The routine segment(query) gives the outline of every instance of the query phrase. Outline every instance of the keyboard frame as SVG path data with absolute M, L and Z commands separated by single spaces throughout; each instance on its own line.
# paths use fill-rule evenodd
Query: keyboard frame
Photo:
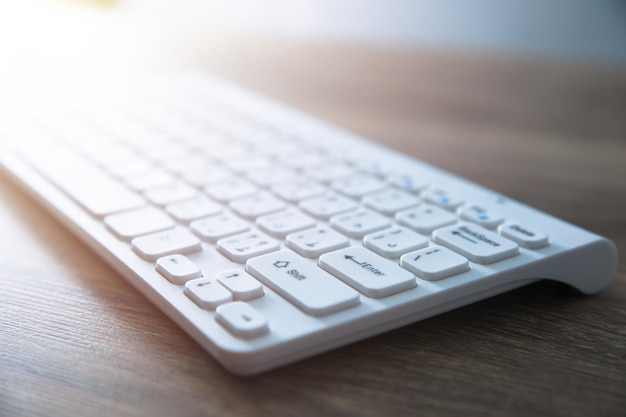
M 439 187 L 460 190 L 474 201 L 502 212 L 506 219 L 521 219 L 550 235 L 550 245 L 539 250 L 520 249 L 520 255 L 488 265 L 471 264 L 471 271 L 439 281 L 430 282 L 419 279 L 417 288 L 381 299 L 372 299 L 361 295 L 361 305 L 323 317 L 308 316 L 265 286 L 265 297 L 248 302 L 268 319 L 271 331 L 266 335 L 252 340 L 235 337 L 214 320 L 214 312 L 202 310 L 183 294 L 183 287 L 172 284 L 155 271 L 153 262 L 144 261 L 131 251 L 129 243 L 119 240 L 107 230 L 101 220 L 92 216 L 6 146 L 0 143 L 0 163 L 5 173 L 26 190 L 42 205 L 190 335 L 224 366 L 237 375 L 252 375 L 469 304 L 545 278 L 564 282 L 587 294 L 596 293 L 607 285 L 617 267 L 617 248 L 608 240 L 473 183 L 349 133 L 221 80 L 193 76 L 209 93 L 223 96 L 230 104 L 275 123 L 293 126 L 313 137 L 329 142 L 339 137 L 345 145 L 376 156 L 384 164 L 390 162 L 399 169 L 406 168 L 417 174 L 422 173 Z M 188 255 L 209 275 L 220 270 L 243 267 L 217 254 L 212 243 L 203 242 L 203 253 L 209 253 L 210 259 L 203 258 L 203 254 Z M 357 244 L 360 240 L 351 239 L 351 244 Z M 286 248 L 283 241 L 280 249 Z

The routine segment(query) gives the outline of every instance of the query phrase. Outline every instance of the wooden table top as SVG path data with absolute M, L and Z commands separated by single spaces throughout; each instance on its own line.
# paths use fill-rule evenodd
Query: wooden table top
M 177 326 L 3 175 L 0 180 L 0 415 L 7 416 L 244 416 L 248 415 L 463 416 L 507 415 L 624 416 L 626 408 L 626 262 L 621 259 L 619 270 L 606 290 L 595 296 L 583 296 L 564 285 L 544 281 L 254 377 L 242 378 L 230 375 Z M 170 63 L 169 68 L 205 68 L 301 109 L 610 238 L 626 254 L 626 68 L 423 51 L 296 42 L 218 48 Z

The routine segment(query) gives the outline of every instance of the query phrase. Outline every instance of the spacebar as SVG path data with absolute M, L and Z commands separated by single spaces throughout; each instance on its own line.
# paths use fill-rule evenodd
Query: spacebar
M 113 213 L 140 207 L 145 205 L 145 200 L 108 176 L 86 160 L 71 152 L 63 150 L 53 150 L 45 153 L 35 152 L 21 153 L 22 158 L 33 168 L 58 187 L 93 215 L 100 217 Z

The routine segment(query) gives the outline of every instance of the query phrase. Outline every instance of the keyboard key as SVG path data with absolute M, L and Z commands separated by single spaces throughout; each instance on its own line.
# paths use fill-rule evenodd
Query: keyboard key
M 106 167 L 106 170 L 113 175 L 121 179 L 126 179 L 147 174 L 156 169 L 152 164 L 144 160 L 136 158 L 132 158 L 134 159 L 127 160 L 121 163 L 112 165 Z
M 530 227 L 526 225 L 515 222 L 510 222 L 499 226 L 499 233 L 503 236 L 514 241 L 524 248 L 533 249 L 538 249 L 549 245 L 549 238 L 547 234 L 536 229 Z
M 388 258 L 399 258 L 402 254 L 425 247 L 428 243 L 428 239 L 403 227 L 394 227 L 394 228 L 375 233 L 365 236 L 364 241 L 364 245 L 368 248 L 381 255 Z
M 359 212 L 338 215 L 331 218 L 330 223 L 335 229 L 353 238 L 360 238 L 367 234 L 387 227 L 391 225 L 391 221 L 387 218 L 371 211 L 357 211 Z
M 173 284 L 181 285 L 192 279 L 202 277 L 202 273 L 199 267 L 185 256 L 178 254 L 174 254 L 157 259 L 156 266 L 156 270 Z
M 425 205 L 399 212 L 396 216 L 396 220 L 402 225 L 406 226 L 420 233 L 428 235 L 433 231 L 439 228 L 456 223 L 457 217 L 448 211 L 435 206 Z
M 209 166 L 205 166 L 203 167 L 192 167 L 181 170 L 179 174 L 181 179 L 193 186 L 197 187 L 201 187 L 231 179 L 234 175 L 229 171 L 221 167 Z
M 388 175 L 386 179 L 389 183 L 395 187 L 410 193 L 417 193 L 426 187 L 427 183 L 419 177 L 415 175 L 395 172 Z
M 202 308 L 209 310 L 215 310 L 220 305 L 234 300 L 232 294 L 215 279 L 203 278 L 199 278 L 185 282 L 184 294 Z
M 146 173 L 132 177 L 126 179 L 124 183 L 134 190 L 139 191 L 143 191 L 158 187 L 166 186 L 176 182 L 173 176 L 167 173 L 160 171 L 151 171 L 153 172 Z
M 450 210 L 454 210 L 465 202 L 460 196 L 446 190 L 436 188 L 434 189 L 428 190 L 424 196 L 424 199 L 429 202 L 437 205 L 443 208 Z
M 202 196 L 198 196 L 192 199 L 167 205 L 165 210 L 177 220 L 184 223 L 188 223 L 193 220 L 222 213 L 222 206 Z
M 416 287 L 417 283 L 413 274 L 403 269 L 374 253 L 360 246 L 355 246 L 321 255 L 318 261 L 321 267 L 367 296 L 374 298 L 383 298 Z
M 177 253 L 180 254 L 186 254 L 200 251 L 202 248 L 200 241 L 190 233 L 183 229 L 171 229 L 135 238 L 131 242 L 132 249 L 145 260 L 150 261 L 154 261 L 160 257 Z
M 155 205 L 162 206 L 196 197 L 199 193 L 194 189 L 182 183 L 178 182 L 150 189 L 144 192 L 144 196 Z
M 349 239 L 345 236 L 325 226 L 312 229 L 306 230 L 288 235 L 286 238 L 286 245 L 301 255 L 310 258 L 318 258 L 321 254 L 349 246 Z
M 235 300 L 245 301 L 258 298 L 264 295 L 263 287 L 258 281 L 243 270 L 236 269 L 232 269 L 220 272 L 216 275 L 216 279 L 225 287 L 232 292 Z
M 447 247 L 459 253 L 474 262 L 481 264 L 490 264 L 519 254 L 519 248 L 517 244 L 510 240 L 506 239 L 495 233 L 476 225 L 468 225 L 459 225 L 438 230 L 433 233 L 433 241 L 439 244 Z
M 356 175 L 340 179 L 332 182 L 332 188 L 344 195 L 354 198 L 360 198 L 365 195 L 384 190 L 387 186 L 384 182 L 369 175 Z
M 205 192 L 216 200 L 223 202 L 228 202 L 232 200 L 249 196 L 257 192 L 258 188 L 247 181 L 239 178 L 232 178 L 205 187 Z
M 236 235 L 221 239 L 217 241 L 217 249 L 231 260 L 239 263 L 243 263 L 250 258 L 278 250 L 280 246 L 278 242 L 266 235 L 260 232 L 250 232 Z
M 328 183 L 335 180 L 339 179 L 343 177 L 349 176 L 354 174 L 354 170 L 348 166 L 344 164 L 337 163 L 333 164 L 327 164 L 327 163 L 321 166 L 315 166 L 307 168 L 304 172 L 305 175 L 316 181 L 324 183 Z
M 257 217 L 284 209 L 286 207 L 285 203 L 268 193 L 259 193 L 251 196 L 231 201 L 229 205 L 231 209 L 241 216 L 251 220 L 253 220 Z
M 303 153 L 301 149 L 297 149 L 294 153 L 280 153 L 279 158 L 280 162 L 293 169 L 298 170 L 302 170 L 308 167 L 317 166 L 321 166 L 328 162 L 323 155 L 312 152 L 304 152 Z
M 41 173 L 94 216 L 101 217 L 114 213 L 141 207 L 145 205 L 145 200 L 114 180 L 87 161 L 69 151 L 53 150 L 49 152 L 26 152 L 22 155 L 36 171 Z
M 334 194 L 326 194 L 326 195 L 303 201 L 300 203 L 300 207 L 309 214 L 315 217 L 326 220 L 332 216 L 338 214 L 353 210 L 357 208 L 357 204 L 353 201 L 347 198 Z
M 241 337 L 248 338 L 257 337 L 266 334 L 269 330 L 268 324 L 265 318 L 256 310 L 249 305 L 241 301 L 237 301 L 219 306 L 216 310 L 216 320 L 225 327 L 233 334 Z
M 252 259 L 247 262 L 246 270 L 276 292 L 306 313 L 317 316 L 323 316 L 349 308 L 360 304 L 360 299 L 358 293 L 320 268 L 310 261 L 305 259 L 290 251 L 280 251 Z
M 492 229 L 496 227 L 504 221 L 504 217 L 499 213 L 476 204 L 469 204 L 460 208 L 459 213 L 460 217 L 464 220 L 470 221 L 488 229 Z
M 396 212 L 418 205 L 421 200 L 416 197 L 398 190 L 392 190 L 386 190 L 375 194 L 369 195 L 363 198 L 363 203 L 367 206 L 377 211 L 389 216 L 393 216 Z
M 243 173 L 256 170 L 272 170 L 273 166 L 272 161 L 264 157 L 256 155 L 248 155 L 240 157 L 226 160 L 223 164 L 230 170 L 237 173 Z
M 272 186 L 271 191 L 279 197 L 287 201 L 295 203 L 297 202 L 324 194 L 327 190 L 327 188 L 316 182 L 308 180 L 300 180 L 298 181 L 292 181 L 284 183 L 278 183 Z
M 438 246 L 432 246 L 425 249 L 409 253 L 401 257 L 400 264 L 402 267 L 412 272 L 422 279 L 433 281 L 438 280 L 462 273 L 471 269 L 468 260 L 462 256 L 444 247 Z
M 174 221 L 161 211 L 153 207 L 146 207 L 138 209 L 111 215 L 104 217 L 104 224 L 119 238 L 123 240 L 129 241 L 133 238 L 138 236 L 163 230 L 175 227 Z
M 213 243 L 222 238 L 247 231 L 249 227 L 248 223 L 234 215 L 227 213 L 200 219 L 190 223 L 190 227 L 193 232 L 200 237 Z
M 265 169 L 261 170 L 251 170 L 246 172 L 246 177 L 252 182 L 258 186 L 263 187 L 269 187 L 278 183 L 286 183 L 292 180 L 296 175 L 294 171 L 283 168 L 273 168 L 269 170 Z
M 290 209 L 280 212 L 259 217 L 256 221 L 260 228 L 271 235 L 281 238 L 285 237 L 288 234 L 301 230 L 313 227 L 317 224 L 314 219 L 306 215 L 295 209 Z

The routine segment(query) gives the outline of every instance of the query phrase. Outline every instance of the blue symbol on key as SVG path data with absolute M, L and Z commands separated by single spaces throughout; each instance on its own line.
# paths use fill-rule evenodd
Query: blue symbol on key
M 440 200 L 441 204 L 448 204 L 450 201 L 450 199 L 446 197 L 442 197 Z
M 481 215 L 479 215 L 478 218 L 479 220 L 484 221 L 488 220 L 489 217 L 487 215 L 483 214 Z

